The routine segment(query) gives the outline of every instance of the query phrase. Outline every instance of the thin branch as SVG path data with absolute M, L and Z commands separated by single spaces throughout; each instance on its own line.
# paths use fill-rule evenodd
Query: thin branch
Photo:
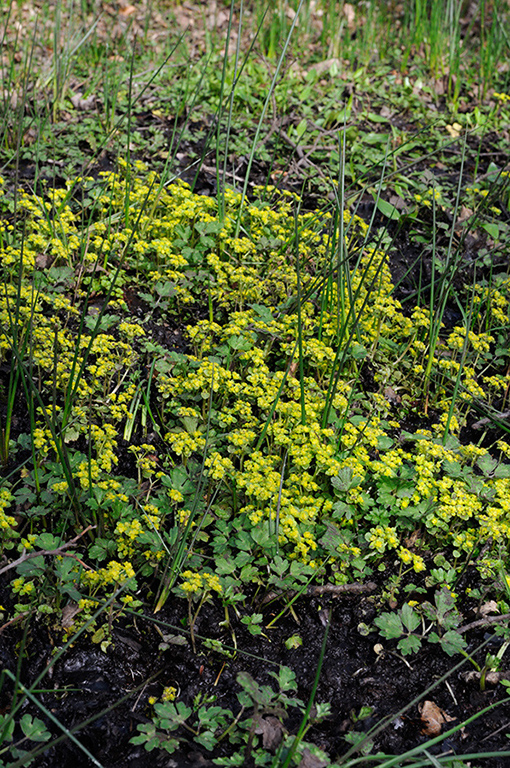
M 482 619 L 477 620 L 471 623 L 464 625 L 460 627 L 456 630 L 460 635 L 472 629 L 485 626 L 510 619 L 510 613 L 500 615 L 496 616 L 489 616 Z
M 30 559 L 41 556 L 56 556 L 65 555 L 75 558 L 73 554 L 64 552 L 66 549 L 75 545 L 79 539 L 89 531 L 95 528 L 95 525 L 90 525 L 75 537 L 54 550 L 40 550 L 28 552 L 24 549 L 20 557 L 16 560 L 12 562 L 0 569 L 0 575 L 11 569 L 15 568 L 24 562 Z
M 373 582 L 365 583 L 350 583 L 341 585 L 329 584 L 310 586 L 303 592 L 303 596 L 318 596 L 328 594 L 336 595 L 347 594 L 356 594 L 373 592 L 377 589 L 377 585 Z M 286 591 L 272 591 L 262 600 L 262 604 L 265 604 L 284 595 L 287 597 L 292 597 L 296 595 L 298 591 L 292 590 Z

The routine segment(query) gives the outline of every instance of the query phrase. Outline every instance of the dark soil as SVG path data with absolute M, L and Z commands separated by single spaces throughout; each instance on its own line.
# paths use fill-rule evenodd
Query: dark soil
M 45 669 L 50 669 L 38 685 L 38 699 L 66 729 L 76 728 L 76 737 L 105 768 L 123 766 L 137 768 L 212 766 L 211 758 L 227 755 L 233 748 L 223 743 L 212 753 L 185 740 L 171 758 L 164 752 L 147 753 L 142 746 L 130 745 L 130 738 L 137 734 L 137 724 L 150 722 L 149 696 L 159 697 L 165 685 L 179 689 L 179 700 L 192 707 L 196 695 L 214 697 L 214 704 L 239 713 L 237 674 L 246 670 L 261 685 L 277 686 L 268 672 L 283 664 L 295 671 L 299 697 L 306 702 L 312 689 L 325 630 L 324 615 L 330 615 L 330 628 L 316 703 L 330 702 L 333 715 L 307 733 L 307 739 L 337 758 L 349 749 L 344 737 L 351 730 L 368 731 L 386 717 L 391 719 L 374 740 L 374 750 L 399 755 L 429 739 L 416 703 L 396 718 L 398 712 L 455 667 L 449 677 L 424 696 L 453 719 L 442 728 L 447 729 L 505 698 L 503 686 L 491 684 L 483 692 L 468 661 L 460 666 L 434 645 L 426 643 L 420 652 L 405 659 L 395 651 L 394 642 L 386 640 L 382 653 L 373 648 L 381 639 L 377 633 L 366 634 L 364 627 L 371 624 L 378 608 L 374 597 L 358 596 L 300 598 L 294 605 L 297 620 L 288 614 L 266 631 L 268 638 L 253 637 L 234 615 L 231 619 L 240 652 L 233 660 L 207 650 L 197 637 L 197 653 L 193 652 L 188 633 L 180 628 L 185 614 L 185 602 L 174 597 L 155 618 L 147 607 L 147 616 L 119 623 L 113 630 L 113 643 L 105 652 L 83 637 L 49 668 L 59 644 L 59 631 L 34 622 L 28 630 L 20 681 L 29 687 Z M 507 734 L 510 728 L 510 705 L 508 701 L 477 718 L 430 752 L 462 754 L 502 750 L 508 746 Z M 43 768 L 74 768 L 93 764 L 71 740 L 64 740 L 37 758 L 34 764 Z M 226 647 L 232 647 L 232 635 L 219 624 L 224 618 L 221 608 L 206 603 L 198 617 L 195 634 L 221 640 Z M 487 650 L 496 653 L 501 641 L 489 624 L 466 632 L 470 654 L 486 639 L 489 645 L 473 657 L 482 665 Z M 16 627 L 8 627 L 0 638 L 1 665 L 16 673 L 15 652 L 22 634 Z M 184 643 L 160 652 L 161 632 L 178 634 Z M 254 602 L 254 610 L 263 610 L 265 625 L 282 609 L 282 601 L 263 607 Z M 292 733 L 298 730 L 301 715 L 292 709 L 284 726 Z M 508 758 L 477 760 L 476 766 L 508 767 Z M 301 647 L 287 651 L 285 640 L 296 633 L 304 640 Z M 22 711 L 41 717 L 39 708 L 28 702 Z M 473 606 L 465 608 L 464 619 L 468 622 L 476 618 Z M 356 723 L 356 717 L 363 707 L 370 707 L 370 715 Z M 44 718 L 55 739 L 62 735 L 60 729 Z M 10 706 L 8 686 L 2 691 L 3 708 Z

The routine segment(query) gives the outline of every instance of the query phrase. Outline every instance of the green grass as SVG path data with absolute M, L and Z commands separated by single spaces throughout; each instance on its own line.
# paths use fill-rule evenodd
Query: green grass
M 72 624 L 59 635 L 63 653 L 81 636 L 108 651 L 117 618 L 163 612 L 169 598 L 180 601 L 194 652 L 208 641 L 194 631 L 203 604 L 213 599 L 261 638 L 271 628 L 250 598 L 279 591 L 288 612 L 307 587 L 384 580 L 376 595 L 379 616 L 371 628 L 409 657 L 430 641 L 456 660 L 468 653 L 461 627 L 463 604 L 493 600 L 500 613 L 508 613 L 510 441 L 506 440 L 510 282 L 508 271 L 508 75 L 494 64 L 508 54 L 508 8 L 499 2 L 481 4 L 473 17 L 459 3 L 409 3 L 403 8 L 323 3 L 269 12 L 256 1 L 241 13 L 221 6 L 222 22 L 177 33 L 171 9 L 98 16 L 94 4 L 45 6 L 31 24 L 15 25 L 30 6 L 12 3 L 5 16 L 0 138 L 1 189 L 0 404 L 0 528 L 3 555 L 11 578 L 3 622 L 23 626 L 27 638 L 37 621 L 56 622 L 70 601 L 78 608 Z M 294 700 L 295 683 L 280 670 L 277 691 L 241 677 L 240 711 L 251 715 L 238 750 L 240 714 L 166 699 L 155 705 L 153 720 L 135 739 L 151 748 L 178 749 L 184 728 L 207 750 L 228 739 L 233 761 L 261 754 L 252 718 L 297 707 L 303 719 L 294 741 L 290 735 L 269 765 L 298 765 L 307 730 L 330 714 L 315 698 L 327 636 L 308 703 Z M 2 747 L 11 767 L 31 760 L 11 740 L 15 725 L 29 742 L 49 741 L 48 716 L 17 674 L 12 681 L 16 706 L 3 719 Z M 404 757 L 368 756 L 369 738 L 349 749 L 338 764 L 392 766 Z M 461 765 L 467 758 L 429 758 L 423 745 L 405 756 L 414 765 Z M 40 711 L 37 720 L 17 717 L 26 696 Z M 480 672 L 498 665 L 478 651 L 470 659 Z M 467 571 L 474 585 L 468 594 L 456 592 Z M 205 178 L 216 193 L 198 195 Z

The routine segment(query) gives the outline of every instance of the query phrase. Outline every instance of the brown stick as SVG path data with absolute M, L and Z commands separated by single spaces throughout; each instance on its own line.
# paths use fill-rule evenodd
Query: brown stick
M 368 593 L 373 592 L 377 589 L 377 585 L 373 582 L 364 583 L 352 583 L 340 585 L 329 584 L 310 586 L 303 592 L 303 596 L 318 596 L 328 594 L 334 595 Z M 262 601 L 262 605 L 274 599 L 280 597 L 284 594 L 289 597 L 295 596 L 299 592 L 295 590 L 290 590 L 285 592 L 281 591 L 277 591 L 270 592 Z
M 489 616 L 459 627 L 456 631 L 460 634 L 467 632 L 468 630 L 484 626 L 503 621 L 510 619 L 510 613 L 496 616 Z
M 0 575 L 30 559 L 41 556 L 51 555 L 52 556 L 67 555 L 73 557 L 75 556 L 70 553 L 66 553 L 64 550 L 75 545 L 79 539 L 89 531 L 97 527 L 93 525 L 90 525 L 70 541 L 53 550 L 40 550 L 28 552 L 24 551 L 19 558 L 0 569 Z

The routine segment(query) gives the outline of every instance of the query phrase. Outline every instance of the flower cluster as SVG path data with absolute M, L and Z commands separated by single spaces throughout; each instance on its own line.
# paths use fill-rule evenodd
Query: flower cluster
M 327 242 L 341 236 L 330 215 L 293 214 L 294 196 L 274 190 L 271 204 L 226 189 L 222 201 L 195 194 L 182 182 L 162 186 L 155 175 L 139 167 L 135 174 L 120 160 L 120 173 L 107 172 L 82 184 L 94 186 L 95 211 L 84 247 L 78 207 L 67 189 L 55 190 L 51 198 L 23 193 L 20 203 L 27 219 L 24 241 L 1 240 L 0 264 L 7 281 L 0 302 L 0 359 L 10 358 L 14 338 L 30 346 L 31 373 L 41 399 L 34 404 L 33 442 L 38 470 L 49 475 L 48 488 L 61 506 L 73 490 L 98 519 L 102 535 L 114 537 L 113 545 L 95 544 L 91 557 L 108 564 L 80 576 L 92 596 L 122 586 L 133 592 L 135 566 L 144 574 L 160 566 L 167 543 L 195 526 L 197 548 L 208 546 L 214 526 L 242 531 L 254 550 L 279 551 L 296 566 L 316 568 L 329 559 L 337 579 L 346 579 L 352 561 L 376 562 L 389 553 L 417 573 L 426 567 L 426 550 L 432 540 L 464 553 L 483 543 L 506 547 L 510 536 L 510 482 L 501 463 L 510 457 L 510 445 L 500 440 L 497 467 L 484 469 L 489 453 L 478 445 L 462 446 L 458 440 L 473 402 L 481 409 L 501 406 L 510 385 L 509 373 L 492 359 L 497 350 L 505 350 L 510 320 L 510 278 L 498 274 L 474 287 L 471 325 L 445 329 L 427 307 L 403 308 L 395 295 L 387 254 L 370 245 L 368 224 L 345 210 L 342 245 L 349 257 L 341 269 Z M 129 315 L 130 283 L 144 283 L 144 301 L 183 318 L 185 353 L 155 343 L 146 322 Z M 186 569 L 180 591 L 189 596 L 222 592 L 222 584 L 213 572 Z M 0 528 L 5 545 L 16 537 L 12 495 L 4 486 L 0 491 Z M 420 407 L 420 393 L 426 393 L 429 427 L 408 435 L 399 419 Z M 139 480 L 115 477 L 123 438 L 134 459 Z M 440 188 L 415 197 L 418 206 L 442 205 Z M 211 512 L 201 529 L 190 516 L 206 498 Z M 59 280 L 69 272 L 78 276 L 71 301 Z M 187 306 L 200 296 L 208 317 L 197 321 Z M 31 581 L 16 581 L 17 593 L 29 596 Z M 60 456 L 71 455 L 67 475 L 62 474 Z M 154 437 L 147 427 L 149 413 L 160 430 Z M 100 307 L 84 305 L 87 296 L 99 297 Z M 34 279 L 43 262 L 47 280 Z M 362 365 L 371 383 L 361 385 Z
M 197 572 L 186 570 L 181 575 L 184 580 L 179 586 L 188 597 L 197 593 L 209 592 L 213 591 L 219 594 L 224 590 L 217 575 L 205 571 Z

